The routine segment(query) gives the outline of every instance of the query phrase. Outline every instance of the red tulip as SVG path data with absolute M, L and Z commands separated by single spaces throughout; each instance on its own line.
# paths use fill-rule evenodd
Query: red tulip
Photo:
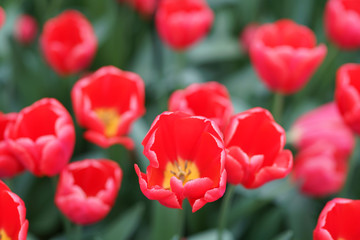
M 305 149 L 313 145 L 317 142 L 327 142 L 326 144 L 336 148 L 337 152 L 346 158 L 352 153 L 355 143 L 354 135 L 347 125 L 344 122 L 335 103 L 332 102 L 324 105 L 301 116 L 294 124 L 290 132 L 290 136 L 294 145 L 300 150 Z
M 44 98 L 27 107 L 20 111 L 14 124 L 9 126 L 9 130 L 5 136 L 11 151 L 27 169 L 37 176 L 52 176 L 57 174 L 63 169 L 70 159 L 73 152 L 75 141 L 75 132 L 73 123 L 70 115 L 64 107 L 56 99 L 48 98 Z
M 352 130 L 358 134 L 360 134 L 360 64 L 345 64 L 338 69 L 336 79 L 336 84 L 335 97 L 338 108 L 345 122 Z
M 79 80 L 74 86 L 71 93 L 73 106 L 76 117 L 80 125 L 88 129 L 85 133 L 85 138 L 90 141 L 100 146 L 105 148 L 115 144 L 122 144 L 129 149 L 134 148 L 134 143 L 129 137 L 125 136 L 128 132 L 133 122 L 144 114 L 145 110 L 144 105 L 144 84 L 142 79 L 136 73 L 122 71 L 114 66 L 107 66 L 101 68 L 94 73 L 87 76 Z
M 259 24 L 257 23 L 250 23 L 245 27 L 239 37 L 240 44 L 245 52 L 248 52 L 255 36 L 256 34 L 257 29 L 259 28 Z
M 0 211 L 1 215 L 0 222 L 0 240 L 26 240 L 27 236 L 28 226 L 28 220 L 26 220 L 26 209 L 24 203 L 21 198 L 16 195 L 15 193 L 11 192 L 9 188 L 0 180 Z
M 17 19 L 14 31 L 15 34 L 15 38 L 20 42 L 24 44 L 29 44 L 33 41 L 36 36 L 37 32 L 37 24 L 35 19 L 30 15 L 22 15 Z
M 6 18 L 6 14 L 3 8 L 0 6 L 0 28 L 4 25 Z
M 172 48 L 176 50 L 185 50 L 199 41 L 207 34 L 212 24 L 214 16 L 212 11 L 207 4 L 205 0 L 162 0 L 156 13 L 156 26 L 161 39 Z
M 179 112 L 164 112 L 155 119 L 149 131 L 145 137 L 142 143 L 144 147 L 144 155 L 149 159 L 150 164 L 147 168 L 146 174 L 140 172 L 139 168 L 135 163 L 135 169 L 138 175 L 141 190 L 146 197 L 152 200 L 158 200 L 162 205 L 172 208 L 182 208 L 182 202 L 187 197 L 194 213 L 207 203 L 212 202 L 223 196 L 226 186 L 226 172 L 224 167 L 225 161 L 225 151 L 221 134 L 213 121 L 200 116 L 193 116 Z
M 353 200 L 341 198 L 335 198 L 327 203 L 322 211 L 319 216 L 317 225 L 313 233 L 313 240 L 356 240 L 360 239 L 360 231 L 359 227 L 360 221 L 360 200 Z
M 5 132 L 10 124 L 15 122 L 17 115 L 16 113 L 12 113 L 6 114 L 0 113 L 0 178 L 10 178 L 23 171 L 24 169 L 23 165 L 18 161 L 18 160 L 11 152 L 8 148 L 8 146 L 4 138 L 5 134 Z
M 332 42 L 333 42 L 341 48 L 348 49 L 360 48 L 360 31 L 359 27 L 360 21 L 360 2 L 355 0 L 329 0 L 326 5 L 324 23 L 325 21 L 325 29 L 328 36 Z
M 193 115 L 203 116 L 213 120 L 222 130 L 228 122 L 230 118 L 233 113 L 233 108 L 230 96 L 225 86 L 219 83 L 215 82 L 206 82 L 208 83 L 193 84 L 183 90 L 178 90 L 173 93 L 170 98 L 169 103 L 169 111 L 181 111 Z
M 156 5 L 158 0 L 132 0 L 134 3 L 135 9 L 141 13 L 143 15 L 147 17 L 153 15 L 156 9 Z
M 120 2 L 124 2 L 128 4 L 133 8 L 136 10 L 145 17 L 150 17 L 154 14 L 156 9 L 157 1 L 161 1 L 159 0 L 120 0 Z
M 225 132 L 225 145 L 227 150 L 226 169 L 228 176 L 228 182 L 232 184 L 241 184 L 247 188 L 256 188 L 261 186 L 269 181 L 285 177 L 291 171 L 293 160 L 291 151 L 283 149 L 285 144 L 285 132 L 282 127 L 275 122 L 271 114 L 266 110 L 258 107 L 243 112 L 233 116 Z
M 301 149 L 295 158 L 293 174 L 294 179 L 300 186 L 300 190 L 307 195 L 321 197 L 336 193 L 341 190 L 345 181 L 347 174 L 347 159 L 337 154 L 336 146 L 323 142 L 319 141 L 304 149 Z
M 314 34 L 309 28 L 297 24 L 290 20 L 280 20 L 274 23 L 266 24 L 259 27 L 255 35 L 253 42 L 250 47 L 250 54 L 251 60 L 260 78 L 270 90 L 284 94 L 291 94 L 296 92 L 304 87 L 323 60 L 326 54 L 327 50 L 326 46 L 322 44 L 316 47 L 316 38 Z
M 42 51 L 48 63 L 59 75 L 66 75 L 76 73 L 87 67 L 91 62 L 95 54 L 97 46 L 97 40 L 92 26 L 90 23 L 81 13 L 74 10 L 67 10 L 58 16 L 46 22 L 40 38 Z
M 71 163 L 61 172 L 55 196 L 55 203 L 62 213 L 74 223 L 83 225 L 92 224 L 101 220 L 109 213 L 116 199 L 121 184 L 122 176 L 122 171 L 116 162 L 105 159 L 98 160 L 92 159 L 83 160 Z

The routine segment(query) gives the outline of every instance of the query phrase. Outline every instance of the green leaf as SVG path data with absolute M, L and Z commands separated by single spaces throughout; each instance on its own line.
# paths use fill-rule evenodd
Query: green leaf
M 186 239 L 190 240 L 218 240 L 218 231 L 217 229 L 214 229 L 207 231 L 191 236 Z M 222 240 L 233 240 L 234 238 L 231 232 L 225 230 L 224 232 L 223 230 Z
M 129 239 L 141 221 L 144 213 L 144 206 L 141 202 L 135 206 L 127 211 L 118 218 L 115 222 L 115 223 L 106 228 L 104 238 L 101 239 L 108 240 L 112 240 L 116 239 L 117 240 Z
M 291 240 L 293 236 L 293 232 L 289 230 L 290 231 L 286 231 L 282 233 L 273 239 L 274 240 Z

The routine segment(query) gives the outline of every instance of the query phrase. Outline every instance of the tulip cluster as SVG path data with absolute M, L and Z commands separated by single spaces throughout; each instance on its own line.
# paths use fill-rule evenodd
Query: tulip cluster
M 335 103 L 328 103 L 316 109 L 301 116 L 294 124 L 291 131 L 292 140 L 298 151 L 295 161 L 293 178 L 300 184 L 300 189 L 306 194 L 314 196 L 326 196 L 337 192 L 341 190 L 347 175 L 348 163 L 348 159 L 353 150 L 355 143 L 355 139 L 353 134 L 349 127 L 344 123 Z
M 182 208 L 183 199 L 188 198 L 194 213 L 207 203 L 219 199 L 225 192 L 226 182 L 233 184 L 241 184 L 247 188 L 257 188 L 270 181 L 285 177 L 290 171 L 292 167 L 292 153 L 288 150 L 284 150 L 285 142 L 285 131 L 274 120 L 270 113 L 262 108 L 255 108 L 232 116 L 233 108 L 227 89 L 219 83 L 211 82 L 202 84 L 194 84 L 183 90 L 177 90 L 169 98 L 169 109 L 177 112 L 164 112 L 156 118 L 142 143 L 144 147 L 144 153 L 150 162 L 145 174 L 140 172 L 139 166 L 134 165 L 139 178 L 140 188 L 146 197 L 153 200 L 157 200 L 163 205 L 173 208 Z M 257 139 L 262 139 L 261 143 Z
M 79 10 L 67 9 L 45 21 L 44 26 L 38 26 L 39 17 L 23 13 L 13 18 L 9 11 L 7 27 L 14 23 L 12 37 L 28 51 L 38 38 L 40 55 L 58 79 L 66 82 L 69 104 L 62 103 L 47 92 L 32 104 L 16 112 L 0 113 L 0 178 L 9 180 L 26 171 L 32 177 L 53 177 L 57 182 L 53 201 L 62 214 L 75 225 L 90 225 L 105 219 L 115 204 L 123 179 L 123 171 L 117 162 L 104 157 L 97 159 L 87 155 L 80 160 L 73 156 L 76 140 L 75 123 L 84 129 L 83 136 L 89 147 L 99 146 L 94 151 L 100 152 L 115 145 L 121 145 L 136 158 L 136 143 L 131 134 L 134 123 L 144 115 L 147 109 L 155 118 L 142 140 L 143 154 L 150 162 L 147 166 L 132 161 L 139 186 L 133 189 L 169 208 L 182 209 L 186 200 L 194 213 L 223 197 L 228 185 L 248 195 L 263 194 L 261 187 L 273 181 L 291 176 L 291 184 L 299 188 L 296 194 L 307 195 L 305 200 L 316 201 L 313 197 L 327 197 L 341 191 L 359 166 L 349 164 L 355 145 L 355 134 L 360 134 L 360 63 L 346 63 L 337 70 L 334 99 L 298 117 L 287 133 L 295 154 L 286 147 L 286 131 L 279 123 L 286 121 L 277 114 L 276 104 L 271 114 L 267 104 L 237 112 L 238 103 L 233 102 L 226 86 L 217 81 L 206 79 L 169 93 L 160 91 L 153 95 L 145 90 L 145 85 L 156 84 L 134 72 L 118 69 L 133 69 L 132 65 L 103 61 L 96 53 L 110 43 L 102 35 L 112 28 L 98 28 L 99 23 L 108 19 L 96 19 L 78 6 Z M 318 42 L 315 33 L 307 26 L 301 25 L 290 19 L 281 19 L 270 23 L 253 22 L 247 25 L 237 39 L 251 63 L 255 73 L 266 88 L 264 98 L 272 96 L 294 95 L 302 91 L 323 62 L 329 64 L 332 60 L 325 59 L 328 47 Z M 141 14 L 144 21 L 150 22 L 156 64 L 160 65 L 158 77 L 166 80 L 171 78 L 161 63 L 167 56 L 167 46 L 171 49 L 170 53 L 190 50 L 208 35 L 215 20 L 215 13 L 206 0 L 117 0 L 129 5 Z M 343 198 L 335 198 L 328 202 L 321 212 L 313 234 L 313 240 L 339 240 L 360 239 L 359 223 L 360 201 Z M 324 27 L 326 35 L 338 48 L 348 50 L 360 48 L 360 0 L 328 0 L 324 9 Z M 23 200 L 0 179 L 0 240 L 26 240 L 29 225 Z M 168 110 L 159 114 L 158 108 L 145 108 L 145 93 L 148 100 L 162 100 L 168 97 Z M 215 36 L 228 20 L 225 15 L 224 19 L 218 19 L 211 34 Z M 5 10 L 0 6 L 0 33 L 6 18 Z M 296 97 L 284 103 L 288 114 Z M 225 198 L 222 210 L 225 214 L 231 198 Z M 224 229 L 219 223 L 219 240 Z M 218 3 L 221 7 L 233 4 L 229 2 Z M 271 196 L 271 204 L 281 202 Z M 210 72 L 199 76 L 218 76 Z M 157 34 L 163 45 L 159 50 Z M 219 38 L 213 37 L 208 43 L 216 42 Z M 32 58 L 24 55 L 14 60 Z M 7 66 L 0 68 L 1 73 L 6 72 Z M 12 74 L 17 72 L 17 66 L 11 69 Z M 71 82 L 70 74 L 78 81 Z M 244 233 L 245 238 L 253 233 Z M 345 190 L 340 196 L 347 195 Z

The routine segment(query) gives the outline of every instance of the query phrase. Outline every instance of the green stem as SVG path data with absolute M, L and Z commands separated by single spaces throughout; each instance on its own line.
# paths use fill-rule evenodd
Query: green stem
M 342 190 L 339 196 L 342 197 L 350 198 L 351 196 L 351 182 L 353 179 L 355 175 L 356 171 L 355 171 L 358 164 L 357 160 L 358 156 L 356 149 L 358 149 L 360 142 L 358 138 L 360 137 L 356 136 L 355 139 L 355 147 L 351 156 L 349 159 L 350 162 L 349 163 L 347 176 L 346 181 Z
M 222 201 L 222 205 L 221 205 L 219 221 L 218 232 L 218 240 L 222 240 L 223 234 L 223 230 L 225 229 L 226 225 L 227 216 L 229 209 L 231 200 L 234 192 L 235 186 L 236 185 L 230 185 Z
M 81 240 L 82 238 L 82 226 L 77 224 L 75 225 L 74 226 L 74 231 L 73 229 L 74 235 L 73 234 L 74 238 L 72 239 L 77 240 Z
M 185 209 L 179 209 L 178 212 L 178 232 L 177 236 L 179 240 L 182 238 L 184 232 L 185 220 Z
M 71 222 L 62 214 L 61 215 L 60 213 L 61 217 L 65 230 L 65 234 L 66 232 L 67 239 L 72 239 L 72 235 Z M 55 196 L 57 188 L 58 182 L 58 178 L 59 177 L 55 176 L 51 178 L 51 180 L 54 192 L 54 196 Z
M 274 118 L 278 123 L 279 121 L 280 123 L 282 114 L 284 102 L 284 95 L 283 95 L 280 93 L 275 93 L 274 98 L 273 106 L 272 111 Z

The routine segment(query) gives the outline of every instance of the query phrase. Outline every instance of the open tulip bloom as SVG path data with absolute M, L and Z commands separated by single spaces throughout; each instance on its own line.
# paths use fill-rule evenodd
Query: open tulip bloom
M 28 220 L 26 220 L 26 209 L 24 203 L 21 198 L 11 191 L 5 184 L 5 183 L 0 180 L 0 240 L 26 240 L 27 236 L 28 226 Z
M 116 162 L 106 159 L 88 159 L 80 161 L 74 162 L 70 164 L 61 172 L 55 196 L 55 202 L 60 211 L 73 222 L 82 225 L 92 224 L 101 220 L 109 213 L 116 199 L 121 184 L 122 176 L 122 171 Z
M 314 34 L 309 28 L 297 24 L 290 20 L 285 19 L 260 26 L 257 30 L 250 48 L 250 56 L 254 67 L 260 78 L 271 91 L 278 92 L 282 94 L 292 94 L 302 89 L 322 62 L 326 54 L 327 50 L 326 46 L 322 44 L 316 47 L 316 38 Z
M 12 113 L 4 114 L 0 112 L 0 178 L 10 178 L 23 171 L 24 169 L 23 165 L 22 164 L 9 149 L 8 145 L 4 138 L 5 136 L 5 132 L 11 123 L 14 123 L 16 119 L 17 115 L 16 113 Z
M 29 171 L 38 176 L 53 176 L 57 174 L 66 166 L 72 155 L 75 143 L 75 131 L 72 119 L 70 115 L 60 102 L 52 98 L 44 98 L 25 108 L 19 112 L 15 122 L 10 125 L 8 131 L 4 134 L 10 150 Z
M 318 219 L 317 225 L 313 233 L 313 240 L 356 240 L 360 239 L 360 227 L 359 229 L 360 221 L 360 200 L 355 200 L 340 198 L 335 198 L 327 203 L 323 209 Z
M 144 147 L 144 155 L 150 160 L 150 165 L 147 167 L 146 174 L 140 172 L 139 166 L 135 165 L 135 169 L 139 178 L 140 187 L 145 196 L 152 200 L 157 200 L 163 205 L 172 208 L 182 208 L 182 202 L 186 197 L 191 205 L 193 212 L 197 211 L 207 203 L 212 202 L 223 196 L 226 186 L 225 155 L 225 151 L 221 134 L 214 122 L 203 117 L 193 116 L 179 112 L 164 112 L 155 119 L 149 131 L 145 137 L 142 143 Z
M 233 116 L 224 134 L 226 151 L 227 149 L 226 168 L 228 176 L 228 182 L 232 184 L 241 184 L 246 188 L 256 188 L 261 186 L 269 181 L 285 177 L 291 171 L 293 162 L 292 154 L 290 150 L 284 150 L 285 142 L 285 132 L 282 127 L 275 122 L 271 114 L 265 109 L 258 107 L 240 113 Z
M 86 76 L 78 81 L 74 86 L 71 93 L 73 106 L 76 117 L 79 124 L 87 129 L 84 136 L 88 140 L 104 148 L 109 147 L 114 144 L 121 144 L 130 150 L 135 146 L 131 138 L 125 136 L 129 131 L 132 124 L 135 120 L 143 115 L 145 111 L 144 102 L 144 96 L 145 92 L 143 80 L 135 73 L 123 71 L 113 66 L 107 66 L 101 68 L 94 73 Z
M 233 106 L 231 101 L 230 96 L 225 86 L 219 83 L 215 82 L 206 82 L 208 83 L 195 84 L 189 85 L 186 89 L 182 90 L 178 90 L 173 93 L 170 97 L 169 102 L 169 111 L 181 111 L 193 115 L 203 116 L 208 118 L 214 121 L 218 125 L 221 130 L 223 130 L 230 118 L 233 113 Z

